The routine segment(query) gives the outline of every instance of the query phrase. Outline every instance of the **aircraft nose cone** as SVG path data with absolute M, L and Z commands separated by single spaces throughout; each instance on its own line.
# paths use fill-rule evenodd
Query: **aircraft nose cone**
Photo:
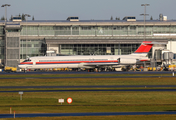
M 18 66 L 19 68 L 23 68 L 23 65 L 19 64 Z
M 19 68 L 21 68 L 21 65 L 18 65 Z

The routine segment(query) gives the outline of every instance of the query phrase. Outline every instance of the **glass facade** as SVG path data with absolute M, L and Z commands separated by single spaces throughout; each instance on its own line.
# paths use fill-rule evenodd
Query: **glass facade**
M 144 34 L 144 26 L 137 26 L 132 25 L 134 26 L 22 26 L 21 34 L 22 36 L 24 35 L 43 36 L 54 36 L 67 35 L 71 35 L 90 36 L 132 36 L 130 35 L 140 36 Z M 154 34 L 159 33 L 176 33 L 176 26 L 146 26 L 146 35 L 151 36 Z
M 119 40 L 120 39 L 124 37 L 125 36 L 129 36 L 129 37 L 125 39 L 143 39 L 144 31 L 144 26 L 142 25 L 119 25 L 121 26 L 113 25 L 96 25 L 98 26 L 88 25 L 86 26 L 73 24 L 73 25 L 58 26 L 54 25 L 43 25 L 39 26 L 35 25 L 21 25 L 21 30 L 17 31 L 14 32 L 16 32 L 20 32 L 20 36 L 23 37 L 20 41 L 20 59 L 26 59 L 26 57 L 38 56 L 42 56 L 45 55 L 46 51 L 46 43 L 44 37 L 50 37 L 51 39 L 58 38 L 54 36 L 80 36 L 84 37 L 82 39 L 86 38 L 87 39 L 91 39 L 90 36 L 94 39 L 98 39 L 99 37 L 98 36 L 102 37 L 102 39 L 110 39 L 105 37 L 107 36 L 111 36 L 109 37 L 117 36 Z M 141 44 L 61 44 L 60 53 L 63 54 L 84 55 L 119 55 L 130 54 L 134 52 L 139 46 Z M 152 38 L 156 39 L 155 38 L 154 34 L 166 34 L 170 33 L 172 34 L 176 34 L 176 26 L 174 25 L 168 25 L 170 26 L 164 25 L 146 25 L 146 38 L 148 39 Z M 0 38 L 0 59 L 3 59 L 4 53 L 4 37 Z M 0 25 L 0 36 L 4 36 L 5 34 L 4 27 Z M 27 37 L 32 37 L 30 36 L 43 37 L 42 39 L 30 39 Z M 24 39 L 23 35 L 24 36 L 27 36 L 26 35 L 28 36 Z M 11 32 L 10 30 L 6 32 Z M 12 31 L 14 33 L 13 28 Z
M 44 56 L 46 52 L 46 50 L 45 41 L 43 40 L 21 40 L 20 43 L 20 59 L 26 59 L 27 57 L 38 56 Z
M 62 44 L 61 47 L 61 54 L 65 54 L 82 55 L 119 55 L 130 54 L 136 51 L 136 49 L 141 45 L 139 44 Z

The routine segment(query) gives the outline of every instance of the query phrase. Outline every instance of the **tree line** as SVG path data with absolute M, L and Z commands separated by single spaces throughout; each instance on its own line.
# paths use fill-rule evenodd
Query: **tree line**
M 25 21 L 26 19 L 25 14 L 20 15 L 22 14 L 17 15 L 20 17 L 21 17 L 22 21 Z M 13 15 L 12 14 L 9 20 L 10 21 L 14 20 L 13 19 Z M 3 16 L 2 15 L 1 20 L 5 20 L 5 17 Z M 33 15 L 32 20 L 35 20 L 34 16 Z

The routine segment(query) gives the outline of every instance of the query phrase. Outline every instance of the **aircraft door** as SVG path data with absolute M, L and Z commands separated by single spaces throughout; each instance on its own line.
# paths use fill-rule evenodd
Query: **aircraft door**
M 110 58 L 111 62 L 115 63 L 114 62 L 114 58 L 112 57 Z
M 117 61 L 120 65 L 120 58 L 118 58 Z
M 33 60 L 33 65 L 36 65 L 36 60 Z
M 114 58 L 112 57 L 111 56 L 108 60 L 109 62 L 114 63 Z
M 89 62 L 91 63 L 94 62 L 94 58 L 89 58 Z

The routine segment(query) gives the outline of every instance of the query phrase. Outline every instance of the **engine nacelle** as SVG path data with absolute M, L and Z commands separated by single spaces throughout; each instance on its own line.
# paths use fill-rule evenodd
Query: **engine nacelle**
M 139 60 L 133 59 L 121 58 L 119 58 L 118 61 L 118 63 L 123 65 L 124 63 L 125 65 L 132 64 L 137 64 L 135 63 Z

